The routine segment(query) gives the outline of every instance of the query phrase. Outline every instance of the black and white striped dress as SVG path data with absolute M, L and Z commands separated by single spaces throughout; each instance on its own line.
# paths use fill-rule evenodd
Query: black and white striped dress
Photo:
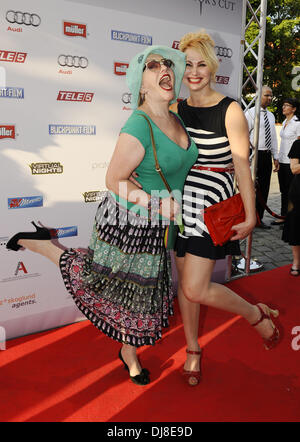
M 183 194 L 183 203 L 182 208 L 184 228 L 184 233 L 179 235 L 175 249 L 178 256 L 184 256 L 186 252 L 199 256 L 212 259 L 221 259 L 230 254 L 240 255 L 239 241 L 230 241 L 223 246 L 214 246 L 204 222 L 203 210 L 208 207 L 232 196 L 234 192 L 233 175 L 228 172 L 217 172 L 206 170 L 191 169 L 186 179 Z M 227 109 L 233 99 L 225 96 L 217 105 L 210 107 L 197 107 L 189 106 L 186 99 L 178 104 L 178 113 L 183 120 L 188 131 L 198 148 L 198 157 L 195 165 L 217 168 L 225 168 L 232 163 L 232 156 L 225 126 L 225 117 Z

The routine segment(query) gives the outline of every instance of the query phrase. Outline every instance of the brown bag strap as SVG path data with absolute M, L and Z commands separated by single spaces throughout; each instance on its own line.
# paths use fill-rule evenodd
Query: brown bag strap
M 155 168 L 156 170 L 160 175 L 166 187 L 170 194 L 172 193 L 172 191 L 162 172 L 158 161 L 156 149 L 153 132 L 151 124 L 149 120 L 144 114 L 140 114 L 141 116 L 145 118 L 148 124 L 150 129 L 150 133 L 153 151 L 155 162 Z

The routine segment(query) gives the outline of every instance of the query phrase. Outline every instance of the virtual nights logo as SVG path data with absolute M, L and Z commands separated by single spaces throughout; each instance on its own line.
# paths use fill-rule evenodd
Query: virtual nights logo
M 100 200 L 106 192 L 107 191 L 91 191 L 83 193 L 84 199 L 86 204 L 87 203 L 92 202 L 96 202 Z
M 59 174 L 63 173 L 63 166 L 61 163 L 57 162 L 49 162 L 47 163 L 33 163 L 29 165 L 32 175 L 57 174 Z

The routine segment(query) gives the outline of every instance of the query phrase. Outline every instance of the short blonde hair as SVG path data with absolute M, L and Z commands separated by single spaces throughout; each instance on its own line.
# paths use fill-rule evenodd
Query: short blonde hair
M 185 52 L 188 48 L 192 48 L 200 52 L 208 66 L 212 74 L 212 80 L 216 82 L 215 76 L 219 68 L 219 62 L 215 52 L 215 43 L 211 36 L 203 30 L 196 32 L 191 32 L 186 34 L 180 39 L 179 48 L 180 51 Z

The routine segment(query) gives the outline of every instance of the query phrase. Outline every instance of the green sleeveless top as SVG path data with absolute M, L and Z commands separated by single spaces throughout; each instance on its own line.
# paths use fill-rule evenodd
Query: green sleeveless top
M 149 194 L 153 191 L 160 192 L 159 196 L 163 198 L 168 196 L 168 192 L 159 174 L 155 169 L 155 162 L 151 140 L 150 129 L 146 120 L 140 114 L 146 115 L 151 123 L 156 147 L 158 161 L 161 169 L 170 187 L 174 193 L 174 197 L 178 199 L 177 194 L 181 198 L 184 184 L 187 174 L 196 161 L 198 154 L 198 150 L 194 142 L 189 135 L 181 119 L 178 115 L 171 111 L 181 123 L 189 139 L 189 144 L 187 150 L 183 149 L 162 132 L 146 113 L 140 110 L 135 110 L 131 115 L 122 128 L 120 133 L 126 133 L 132 135 L 140 141 L 145 150 L 144 158 L 136 169 L 139 176 L 136 180 L 142 185 L 143 190 Z M 143 216 L 147 216 L 148 212 L 146 208 L 131 203 L 121 198 L 117 195 L 111 192 L 115 199 L 127 208 L 139 213 Z

